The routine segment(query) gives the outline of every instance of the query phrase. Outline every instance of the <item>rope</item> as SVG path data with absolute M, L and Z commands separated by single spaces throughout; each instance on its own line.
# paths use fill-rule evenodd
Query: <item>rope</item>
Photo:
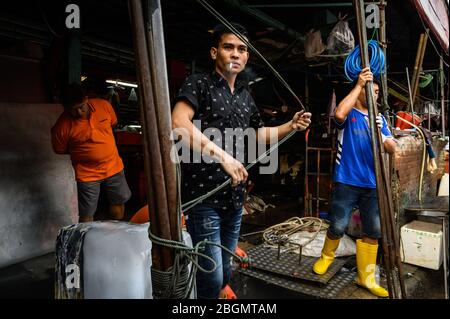
M 178 253 L 175 258 L 174 267 L 172 267 L 167 271 L 163 271 L 152 268 L 151 271 L 153 292 L 156 299 L 162 299 L 173 298 L 180 299 L 185 297 L 186 293 L 187 286 L 189 282 L 189 272 L 186 264 L 184 265 L 180 265 L 180 256 Z
M 373 40 L 368 41 L 368 46 L 370 61 L 370 68 L 372 72 L 376 78 L 380 78 L 381 75 L 384 69 L 385 61 L 385 57 L 383 52 L 379 46 L 377 41 Z M 346 59 L 344 67 L 345 74 L 348 80 L 352 82 L 357 79 L 362 69 L 362 63 L 360 53 L 360 47 L 356 46 L 350 53 Z
M 297 217 L 294 217 L 289 219 L 282 223 L 274 225 L 266 229 L 263 233 L 263 239 L 266 246 L 273 247 L 277 247 L 280 241 L 286 240 L 289 244 L 289 237 L 292 235 L 305 229 L 315 229 L 315 234 L 306 242 L 300 246 L 305 247 L 315 239 L 321 230 L 328 229 L 328 225 L 324 223 L 322 219 L 314 217 L 305 217 L 301 218 Z
M 216 246 L 227 252 L 241 263 L 245 262 L 244 258 L 237 255 L 226 247 L 220 244 L 206 240 L 197 243 L 194 247 L 190 247 L 181 242 L 161 238 L 155 235 L 151 232 L 149 226 L 149 239 L 155 244 L 176 250 L 176 255 L 174 265 L 165 272 L 160 270 L 152 269 L 152 282 L 155 286 L 155 292 L 156 296 L 164 298 L 188 298 L 195 284 L 195 276 L 198 269 L 203 272 L 207 273 L 211 273 L 216 270 L 218 265 L 213 258 L 199 251 L 204 251 L 207 245 Z M 205 269 L 198 264 L 198 257 L 202 257 L 208 259 L 213 265 L 211 269 Z M 187 279 L 186 270 L 190 262 L 192 265 Z

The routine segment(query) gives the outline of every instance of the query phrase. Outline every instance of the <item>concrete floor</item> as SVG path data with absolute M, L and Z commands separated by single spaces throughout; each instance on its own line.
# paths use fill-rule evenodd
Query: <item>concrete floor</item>
M 54 299 L 54 269 L 55 261 L 54 254 L 49 254 L 18 264 L 0 269 L 0 299 Z M 405 283 L 409 298 L 418 299 L 444 299 L 443 274 L 443 269 L 436 271 L 418 267 L 412 265 L 404 264 L 404 272 L 406 275 Z M 236 271 L 233 275 L 231 285 L 240 299 L 306 299 L 315 297 L 306 295 L 287 289 L 264 282 L 260 280 L 243 275 Z M 375 299 L 375 297 L 366 290 L 353 284 L 349 284 L 340 292 L 336 299 Z M 244 243 L 240 243 L 240 247 L 249 248 Z
M 17 298 L 21 299 L 30 298 L 54 299 L 54 277 L 55 257 L 52 253 L 14 265 L 0 269 L 0 299 L 9 298 Z M 443 268 L 437 271 L 404 264 L 405 283 L 409 298 L 432 299 L 444 299 Z M 261 243 L 261 234 L 246 236 L 244 235 L 252 232 L 262 230 L 269 226 L 283 221 L 293 216 L 299 216 L 299 203 L 289 204 L 277 204 L 277 209 L 270 210 L 265 214 L 243 216 L 243 221 L 239 246 L 245 250 Z M 297 292 L 252 278 L 235 271 L 232 280 L 231 285 L 237 294 L 239 299 L 305 299 L 314 297 Z M 372 299 L 377 298 L 366 290 L 350 283 L 338 293 L 337 299 Z M 354 266 L 354 257 L 344 266 L 351 270 Z

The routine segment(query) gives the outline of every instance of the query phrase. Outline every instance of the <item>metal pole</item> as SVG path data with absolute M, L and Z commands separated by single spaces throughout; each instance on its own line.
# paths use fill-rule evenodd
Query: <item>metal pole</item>
M 311 216 L 309 212 L 310 208 L 309 197 L 309 177 L 308 158 L 309 154 L 308 145 L 308 131 L 306 131 L 305 156 L 305 182 L 304 201 L 304 205 L 305 209 L 304 214 L 306 216 Z
M 415 61 L 413 71 L 411 80 L 410 85 L 412 89 L 412 84 L 416 83 L 415 82 L 416 77 L 418 76 L 419 70 L 420 58 L 424 41 L 424 34 L 420 34 L 419 41 L 417 49 Z M 411 111 L 413 107 L 412 91 L 411 89 L 411 99 L 410 97 Z M 409 80 L 409 75 L 408 77 L 408 82 Z
M 390 120 L 389 119 L 388 91 L 387 72 L 387 49 L 386 30 L 385 9 L 387 4 L 385 0 L 381 0 L 379 6 L 378 4 L 380 15 L 380 39 L 382 51 L 385 57 L 385 62 L 384 69 L 381 76 L 382 92 L 382 98 L 383 104 L 382 102 L 383 107 L 382 111 L 385 115 L 386 119 Z
M 319 148 L 317 151 L 317 174 L 316 183 L 317 181 L 316 190 L 316 216 L 314 217 L 319 217 L 320 207 L 320 154 L 321 150 Z
M 413 103 L 411 91 L 411 85 L 409 75 L 409 71 L 407 66 L 406 68 L 406 75 L 407 79 L 408 89 L 410 104 L 410 109 L 412 116 L 412 121 L 414 124 L 414 114 Z
M 147 15 L 148 13 L 147 34 L 147 46 L 150 57 L 151 76 L 152 80 L 155 106 L 161 151 L 165 184 L 166 188 L 168 209 L 171 233 L 172 240 L 180 241 L 181 233 L 180 216 L 178 216 L 177 203 L 177 181 L 175 164 L 171 159 L 170 155 L 173 144 L 171 137 L 172 126 L 171 121 L 171 111 L 169 95 L 167 67 L 165 52 L 164 33 L 162 19 L 160 0 L 145 0 L 148 6 Z
M 444 277 L 444 281 L 445 299 L 449 299 L 448 288 L 448 279 L 447 258 L 447 252 L 448 254 L 447 248 L 448 250 L 447 243 L 447 216 L 443 216 L 445 217 L 442 217 L 442 223 L 443 231 L 442 229 L 443 247 L 442 245 L 443 253 L 443 263 Z
M 373 94 L 373 81 L 368 81 L 365 86 L 366 99 L 369 112 L 369 118 L 372 149 L 374 158 L 374 164 L 377 188 L 377 195 L 383 238 L 382 243 L 385 265 L 388 281 L 389 298 L 398 298 L 395 290 L 392 273 L 393 267 L 392 253 L 390 247 L 393 235 L 395 230 L 391 221 L 391 213 L 386 211 L 392 209 L 392 203 L 386 201 L 386 194 L 389 197 L 390 188 L 386 176 L 386 170 L 380 157 L 383 149 L 381 138 L 381 134 L 377 128 L 375 120 L 377 112 L 376 105 Z M 354 0 L 354 4 L 356 12 L 358 31 L 360 46 L 362 64 L 363 68 L 369 66 L 369 58 L 365 23 L 365 18 L 364 4 L 363 0 Z M 402 292 L 405 290 L 402 286 Z
M 442 134 L 442 138 L 445 138 L 445 101 L 444 103 L 445 97 L 445 93 L 444 76 L 443 57 L 443 53 L 441 54 L 439 70 L 440 74 L 440 86 L 441 106 L 441 116 Z
M 428 28 L 425 33 L 423 39 L 423 44 L 421 47 L 420 55 L 419 59 L 419 63 L 417 66 L 417 71 L 416 76 L 412 84 L 412 101 L 414 104 L 417 93 L 419 87 L 419 83 L 420 71 L 421 71 L 424 57 L 428 38 Z
M 159 142 L 155 109 L 155 105 L 149 61 L 148 59 L 149 55 L 146 44 L 146 34 L 144 26 L 143 11 L 140 0 L 129 0 L 129 6 L 136 57 L 136 63 L 138 78 L 139 79 L 141 116 L 143 120 L 144 154 L 144 163 L 146 170 L 146 174 L 148 189 L 147 196 L 148 194 L 150 221 L 150 229 L 152 233 L 159 237 L 166 239 L 171 239 L 169 220 L 167 215 L 168 209 L 166 196 L 162 162 Z M 153 268 L 160 270 L 166 270 L 173 265 L 173 257 L 169 249 L 153 245 L 152 250 Z
M 431 131 L 431 120 L 430 116 L 431 112 L 430 108 L 431 108 L 429 104 L 428 107 L 428 130 Z M 414 123 L 414 120 L 413 121 Z

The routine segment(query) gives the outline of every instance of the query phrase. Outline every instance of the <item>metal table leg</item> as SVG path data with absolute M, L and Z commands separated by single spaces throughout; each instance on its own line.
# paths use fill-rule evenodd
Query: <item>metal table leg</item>
M 445 299 L 449 299 L 448 290 L 448 272 L 447 265 L 448 267 L 447 261 L 448 263 L 447 256 L 448 251 L 447 242 L 447 230 L 448 218 L 445 217 L 441 219 L 442 221 L 442 226 L 443 232 L 442 230 L 443 250 L 443 262 L 444 278 L 445 298 Z

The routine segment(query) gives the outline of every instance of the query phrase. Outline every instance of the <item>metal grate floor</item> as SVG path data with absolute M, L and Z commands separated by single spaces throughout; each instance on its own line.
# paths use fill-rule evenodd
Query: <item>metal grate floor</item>
M 252 269 L 240 269 L 239 272 L 244 275 L 261 280 L 266 283 L 275 285 L 298 293 L 316 298 L 331 299 L 336 298 L 341 291 L 347 286 L 352 283 L 355 277 L 355 273 L 350 271 L 338 273 L 325 285 L 306 284 L 290 278 L 269 273 Z
M 278 250 L 260 245 L 246 251 L 251 260 L 251 269 L 258 271 L 263 271 L 280 275 L 286 276 L 287 278 L 298 279 L 320 284 L 327 284 L 338 271 L 343 267 L 347 260 L 347 258 L 336 258 L 329 268 L 326 274 L 322 275 L 315 274 L 312 270 L 314 263 L 318 259 L 314 257 L 302 256 L 301 263 L 299 263 L 299 255 L 294 253 L 282 253 L 280 259 L 277 259 Z

